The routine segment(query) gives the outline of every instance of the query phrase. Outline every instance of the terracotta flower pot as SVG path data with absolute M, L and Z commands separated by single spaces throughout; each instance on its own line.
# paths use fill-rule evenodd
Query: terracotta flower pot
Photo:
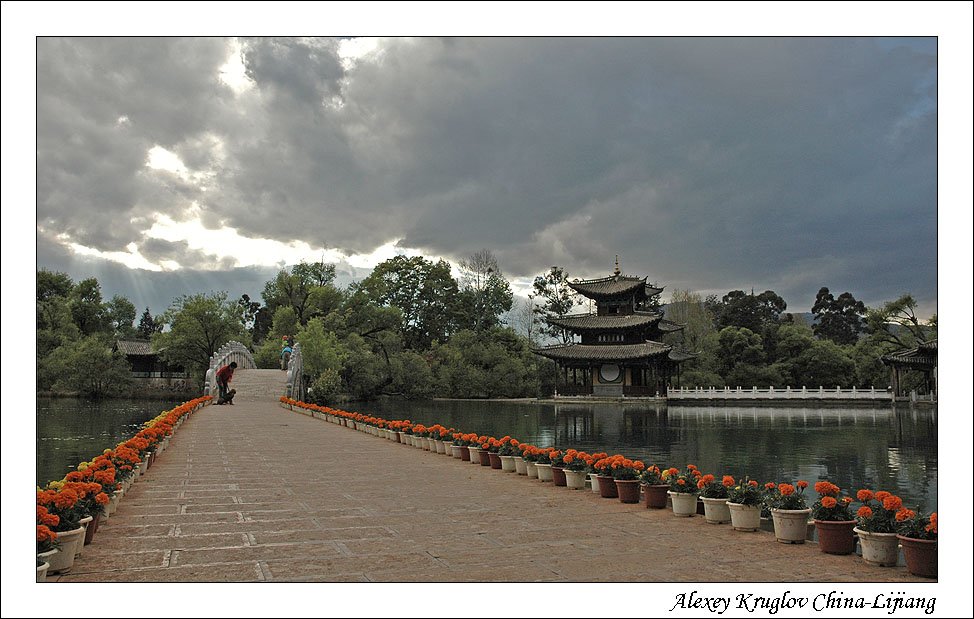
M 100 522 L 101 514 L 96 514 L 86 528 L 84 539 L 84 545 L 88 545 L 92 542 L 94 535 L 97 531 L 97 528 Z
M 613 478 L 610 476 L 597 475 L 600 495 L 603 498 L 619 498 L 618 489 Z
M 644 504 L 646 508 L 653 509 L 663 509 L 666 507 L 668 486 L 664 484 L 658 485 L 649 485 L 643 484 L 643 490 L 645 499 Z
M 850 554 L 855 551 L 856 539 L 853 529 L 855 528 L 857 521 L 824 521 L 815 519 L 815 524 L 820 550 L 825 553 L 843 555 Z
M 501 458 L 498 453 L 489 452 L 489 464 L 492 469 L 502 469 L 502 463 Z
M 557 466 L 551 466 L 553 480 L 555 486 L 566 486 L 567 482 L 563 467 Z
M 918 576 L 932 578 L 937 578 L 938 572 L 937 540 L 925 540 L 906 537 L 897 535 L 897 537 L 903 548 L 906 565 L 909 572 Z
M 617 488 L 617 495 L 621 503 L 634 504 L 639 502 L 639 480 L 614 480 Z
M 491 466 L 490 452 L 483 450 L 479 450 L 479 461 L 481 466 Z
M 470 451 L 468 446 L 460 446 L 459 449 L 460 456 L 461 461 L 470 461 Z

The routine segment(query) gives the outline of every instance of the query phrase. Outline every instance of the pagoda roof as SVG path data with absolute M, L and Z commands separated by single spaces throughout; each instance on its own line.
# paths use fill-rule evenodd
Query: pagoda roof
M 661 319 L 658 325 L 660 330 L 667 333 L 679 331 L 684 329 L 685 325 L 664 319 Z
M 699 355 L 674 348 L 669 353 L 668 357 L 671 361 L 678 362 L 682 362 L 691 359 L 695 358 Z
M 885 365 L 892 366 L 901 366 L 919 369 L 931 369 L 937 366 L 938 356 L 937 340 L 933 340 L 929 342 L 923 342 L 914 348 L 887 354 L 882 356 L 881 360 Z
M 661 320 L 662 314 L 654 312 L 642 312 L 638 311 L 633 314 L 625 315 L 616 315 L 578 314 L 548 319 L 549 324 L 565 328 L 571 331 L 600 331 L 634 329 L 649 326 Z
M 668 353 L 672 350 L 671 346 L 657 342 L 649 341 L 637 344 L 605 345 L 594 345 L 572 344 L 551 346 L 532 350 L 537 354 L 558 361 L 627 361 L 648 358 Z
M 567 283 L 572 289 L 586 297 L 595 299 L 622 296 L 633 293 L 640 292 L 648 297 L 661 293 L 663 288 L 657 288 L 646 284 L 646 277 L 638 277 L 622 275 L 613 275 L 608 277 L 572 282 Z

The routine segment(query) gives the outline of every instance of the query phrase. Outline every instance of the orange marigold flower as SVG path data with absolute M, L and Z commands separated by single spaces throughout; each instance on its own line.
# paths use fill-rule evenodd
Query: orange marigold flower
M 670 468 L 666 470 L 671 476 L 679 474 L 679 470 L 673 467 Z
M 767 482 L 765 485 L 766 490 L 771 490 L 775 488 L 776 488 L 776 484 L 773 482 Z
M 64 509 L 72 507 L 76 504 L 79 499 L 77 492 L 68 488 L 64 488 L 54 496 L 53 502 L 56 507 Z
M 911 518 L 915 517 L 916 513 L 912 510 L 904 508 L 896 512 L 895 518 L 898 522 L 902 522 Z
M 870 507 L 866 506 L 861 506 L 857 512 L 857 515 L 862 518 L 867 518 L 871 517 L 873 512 Z
M 686 484 L 685 480 L 681 478 L 677 480 L 677 484 L 680 485 L 684 485 Z
M 37 525 L 37 542 L 51 541 L 52 542 L 57 539 L 57 534 L 44 525 Z
M 722 484 L 726 487 L 731 487 L 735 485 L 736 481 L 732 476 L 724 475 L 722 479 Z
M 638 471 L 640 471 L 645 470 L 646 466 L 645 465 L 642 461 L 633 461 L 633 468 Z
M 831 496 L 825 496 L 822 500 L 822 506 L 826 508 L 833 508 L 838 504 L 835 498 Z
M 697 482 L 697 486 L 699 489 L 703 489 L 706 485 L 706 483 L 702 479 Z
M 883 498 L 883 507 L 888 511 L 896 511 L 902 509 L 902 500 L 899 496 L 891 495 Z
M 875 499 L 881 503 L 883 502 L 886 497 L 892 496 L 890 492 L 884 491 L 879 491 L 875 493 Z
M 757 481 L 753 480 L 750 480 L 748 483 L 749 486 L 757 486 L 759 485 Z
M 798 481 L 796 485 L 797 485 L 797 487 L 802 489 L 807 488 L 809 482 L 805 481 Z
M 711 474 L 707 474 L 702 477 L 700 481 L 704 484 L 708 484 L 711 482 L 715 481 L 715 477 Z M 703 486 L 698 486 L 701 487 Z
M 860 489 L 857 493 L 857 499 L 861 502 L 866 502 L 872 500 L 874 496 L 871 490 L 865 489 Z
M 692 464 L 688 464 L 687 467 L 687 469 L 691 471 L 696 470 L 697 470 L 697 468 L 696 466 Z
M 106 493 L 103 492 L 96 494 L 95 498 L 96 502 L 101 505 L 105 505 L 109 503 L 110 499 Z
M 795 492 L 795 487 L 789 484 L 782 484 L 779 486 L 779 490 L 782 496 L 789 496 Z

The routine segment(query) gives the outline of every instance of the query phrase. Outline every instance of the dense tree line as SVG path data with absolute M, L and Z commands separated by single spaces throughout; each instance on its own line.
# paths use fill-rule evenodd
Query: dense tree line
M 581 300 L 568 285 L 568 273 L 556 266 L 537 276 L 529 299 L 516 307 L 509 283 L 488 249 L 459 262 L 459 278 L 455 278 L 448 262 L 398 256 L 379 264 L 367 278 L 343 288 L 335 285 L 335 265 L 305 262 L 283 269 L 263 287 L 261 303 L 246 295 L 231 301 L 225 292 L 179 296 L 161 316 L 153 317 L 147 307 L 135 328 L 136 307 L 122 296 L 103 301 L 97 280 L 91 278 L 75 283 L 64 273 L 37 271 L 37 389 L 75 391 L 94 396 L 124 392 L 129 369 L 121 353 L 110 353 L 113 338 L 149 338 L 168 362 L 185 367 L 199 387 L 212 353 L 231 339 L 250 345 L 259 368 L 279 368 L 284 337 L 300 342 L 313 400 L 324 404 L 342 396 L 365 400 L 384 394 L 409 398 L 440 397 L 476 398 L 537 396 L 552 392 L 557 374 L 554 363 L 530 352 L 542 343 L 571 341 L 571 335 L 550 327 L 545 318 L 575 312 Z M 649 302 L 686 328 L 664 339 L 697 355 L 681 367 L 683 386 L 884 387 L 890 375 L 879 356 L 936 337 L 936 316 L 924 322 L 916 314 L 916 303 L 909 294 L 871 310 L 846 291 L 835 298 L 825 286 L 817 292 L 812 326 L 799 315 L 786 313 L 787 302 L 771 290 L 757 294 L 737 290 L 705 299 L 690 290 L 676 290 L 665 307 L 658 297 Z
M 909 294 L 887 303 L 881 308 L 870 309 L 847 291 L 835 298 L 827 287 L 821 287 L 812 310 L 814 322 L 810 327 L 801 315 L 786 313 L 787 303 L 771 290 L 759 294 L 731 291 L 719 299 L 715 295 L 705 299 L 689 291 L 676 291 L 667 309 L 668 316 L 687 325 L 682 334 L 668 336 L 671 342 L 681 343 L 690 351 L 699 354 L 684 365 L 681 379 L 684 386 L 801 387 L 887 388 L 891 371 L 879 361 L 882 355 L 909 348 L 937 337 L 937 315 L 925 322 L 916 317 L 916 301 Z M 910 373 L 911 389 L 922 386 L 922 375 Z

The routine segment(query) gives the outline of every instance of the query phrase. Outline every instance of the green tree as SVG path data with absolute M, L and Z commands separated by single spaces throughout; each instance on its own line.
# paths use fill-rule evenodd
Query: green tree
M 565 316 L 570 313 L 579 300 L 579 296 L 568 284 L 568 273 L 558 266 L 552 266 L 549 271 L 536 277 L 533 283 L 534 293 L 528 297 L 533 301 L 536 299 L 540 302 L 535 305 L 534 310 L 541 319 L 541 332 L 550 337 L 561 339 L 563 343 L 570 343 L 573 339 L 573 335 L 566 330 L 550 324 L 547 319 Z
M 768 327 L 776 323 L 787 305 L 783 299 L 772 291 L 768 290 L 758 295 L 748 294 L 739 290 L 728 292 L 715 307 L 716 326 L 719 330 L 731 326 L 745 328 L 755 333 L 761 333 Z
M 867 329 L 870 336 L 877 341 L 887 343 L 893 346 L 896 351 L 916 347 L 918 343 L 935 339 L 937 335 L 937 319 L 935 315 L 925 322 L 916 316 L 917 304 L 911 295 L 907 294 L 894 301 L 886 302 L 882 308 L 868 310 L 866 319 L 868 325 Z
M 300 324 L 306 324 L 311 317 L 326 314 L 337 307 L 341 300 L 341 294 L 333 284 L 335 276 L 335 265 L 322 262 L 306 263 L 302 262 L 287 269 L 282 269 L 273 280 L 267 282 L 262 294 L 265 304 L 273 314 L 279 307 L 286 306 L 293 309 Z
M 426 398 L 433 394 L 433 375 L 429 364 L 423 356 L 413 351 L 405 350 L 394 354 L 391 359 L 391 380 L 389 384 L 389 391 L 394 394 L 399 395 L 407 399 Z
M 295 339 L 300 344 L 305 373 L 315 380 L 327 370 L 338 372 L 342 369 L 348 354 L 333 332 L 326 331 L 321 317 L 317 317 L 310 320 L 307 325 L 298 332 Z
M 123 393 L 130 385 L 131 366 L 127 362 L 124 355 L 118 351 L 112 352 L 105 336 L 92 336 L 68 343 L 58 348 L 55 354 L 58 361 L 57 373 L 58 377 L 54 384 L 54 388 L 60 391 L 77 392 L 87 397 L 95 398 Z
M 511 309 L 513 302 L 513 295 L 509 282 L 504 278 L 495 258 L 489 250 L 484 249 L 459 262 L 461 280 L 460 301 L 463 325 L 475 331 L 482 331 L 500 324 L 500 316 Z
M 229 300 L 226 291 L 207 294 L 184 295 L 175 299 L 164 315 L 164 322 L 170 326 L 169 331 L 157 334 L 153 337 L 154 346 L 168 362 L 182 366 L 201 383 L 209 366 L 210 357 L 222 346 L 233 339 L 246 343 L 247 335 L 239 305 Z
M 672 294 L 670 302 L 665 306 L 665 314 L 668 320 L 684 325 L 683 331 L 664 336 L 664 342 L 678 346 L 698 356 L 683 363 L 681 369 L 681 383 L 686 386 L 723 386 L 723 379 L 717 371 L 717 353 L 719 345 L 718 331 L 713 326 L 714 320 L 712 308 L 699 294 L 688 290 L 675 289 Z
M 843 292 L 837 299 L 832 295 L 827 287 L 823 287 L 818 291 L 812 311 L 818 322 L 812 328 L 815 334 L 821 339 L 827 339 L 841 345 L 851 345 L 855 343 L 866 326 L 863 317 L 868 309 L 861 301 L 856 300 L 850 292 Z
M 819 387 L 854 386 L 856 381 L 855 365 L 848 349 L 828 340 L 818 340 L 811 328 L 804 325 L 783 325 L 777 330 L 776 361 L 773 365 L 780 373 L 785 386 L 815 388 Z
M 444 340 L 454 331 L 458 314 L 458 286 L 450 271 L 450 264 L 442 260 L 435 263 L 420 256 L 411 257 L 397 256 L 379 264 L 370 275 L 360 282 L 352 293 L 362 292 L 373 302 L 381 306 L 394 306 L 402 312 L 400 329 L 406 346 L 414 350 L 425 350 L 435 340 Z
M 36 296 L 37 302 L 41 302 L 50 300 L 54 298 L 63 298 L 68 296 L 74 287 L 74 283 L 66 273 L 60 272 L 53 272 L 46 269 L 41 269 L 36 271 Z
M 72 317 L 81 334 L 87 336 L 110 329 L 105 309 L 102 303 L 100 285 L 96 278 L 87 278 L 76 285 L 69 294 L 68 300 Z
M 116 337 L 127 339 L 135 337 L 138 332 L 133 325 L 136 314 L 136 309 L 133 303 L 123 296 L 115 295 L 105 305 L 105 314 Z
M 138 336 L 147 340 L 151 339 L 152 335 L 156 333 L 160 333 L 163 329 L 164 325 L 161 320 L 152 316 L 147 306 L 141 317 L 137 329 Z

